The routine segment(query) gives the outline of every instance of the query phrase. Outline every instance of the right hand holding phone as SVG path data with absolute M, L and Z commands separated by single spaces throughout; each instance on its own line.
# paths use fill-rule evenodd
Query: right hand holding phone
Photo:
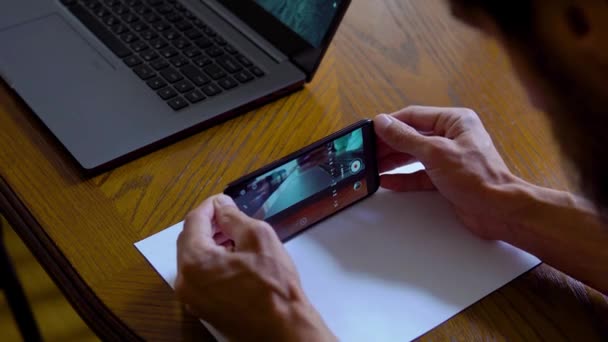
M 463 108 L 446 108 L 411 106 L 389 115 L 381 114 L 374 119 L 375 128 L 378 139 L 378 154 L 379 171 L 382 173 L 419 160 L 427 169 L 411 174 L 381 175 L 381 187 L 399 192 L 414 191 L 437 190 L 451 203 L 466 226 L 475 234 L 486 239 L 500 239 L 506 216 L 511 212 L 509 197 L 504 195 L 510 191 L 512 185 L 522 181 L 511 173 L 496 149 L 477 114 L 471 110 Z

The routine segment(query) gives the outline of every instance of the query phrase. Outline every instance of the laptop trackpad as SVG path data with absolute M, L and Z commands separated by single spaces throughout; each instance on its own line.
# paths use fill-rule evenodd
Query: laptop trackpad
M 48 91 L 59 86 L 77 89 L 83 85 L 71 81 L 92 73 L 104 74 L 116 70 L 110 61 L 95 50 L 58 14 L 51 14 L 49 16 L 15 26 L 0 32 L 0 65 L 3 73 L 9 83 L 18 88 L 22 96 L 28 93 L 29 88 L 45 89 Z
M 80 160 L 91 154 L 105 157 L 103 147 L 105 141 L 112 137 L 106 137 L 108 131 L 113 127 L 111 115 L 97 115 L 101 113 L 111 113 L 115 93 L 107 90 L 119 83 L 125 72 L 120 67 L 122 62 L 113 56 L 110 51 L 97 51 L 57 13 L 0 32 L 0 71 L 6 80 L 28 104 L 49 129 L 53 132 L 72 154 Z M 83 144 L 88 139 L 97 143 L 91 148 L 91 144 Z M 111 62 L 115 58 L 116 68 Z M 102 52 L 108 54 L 103 57 Z

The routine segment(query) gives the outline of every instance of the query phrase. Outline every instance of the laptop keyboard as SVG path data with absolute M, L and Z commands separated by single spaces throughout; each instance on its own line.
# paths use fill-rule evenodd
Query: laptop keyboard
M 264 76 L 264 72 L 217 33 L 176 0 L 62 0 L 62 4 L 94 34 L 164 101 L 175 111 L 230 90 Z

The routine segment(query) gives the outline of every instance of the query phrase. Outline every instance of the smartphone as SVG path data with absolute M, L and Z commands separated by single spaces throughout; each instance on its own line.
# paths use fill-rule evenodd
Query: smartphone
M 372 120 L 363 120 L 310 145 L 233 182 L 223 192 L 233 198 L 238 207 L 250 217 L 266 221 L 273 227 L 282 241 L 286 241 L 318 222 L 363 199 L 376 192 L 379 186 L 379 174 L 376 159 L 376 143 Z

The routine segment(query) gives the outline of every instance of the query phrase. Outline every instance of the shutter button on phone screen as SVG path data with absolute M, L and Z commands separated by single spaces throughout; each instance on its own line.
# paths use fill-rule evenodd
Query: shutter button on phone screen
M 353 173 L 356 173 L 360 171 L 361 167 L 361 162 L 360 160 L 356 160 L 352 162 L 351 163 L 350 168 Z

